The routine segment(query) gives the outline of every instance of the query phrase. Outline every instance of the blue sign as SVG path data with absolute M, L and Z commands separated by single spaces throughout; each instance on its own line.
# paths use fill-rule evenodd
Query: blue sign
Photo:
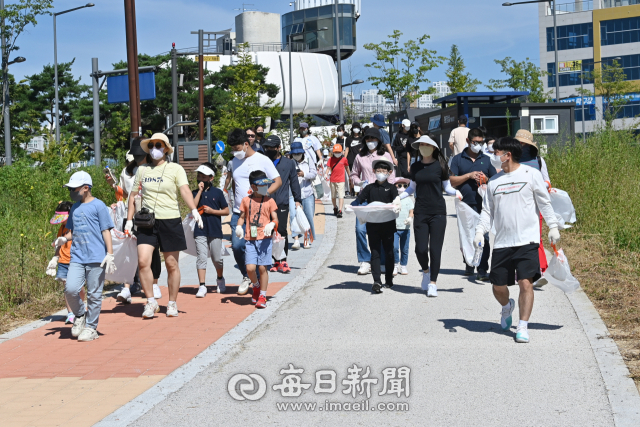
M 218 141 L 215 145 L 216 152 L 220 154 L 224 153 L 225 149 L 225 145 L 223 141 Z
M 129 102 L 129 86 L 128 75 L 120 75 L 120 76 L 107 77 L 108 103 L 124 103 Z M 156 99 L 155 74 L 152 72 L 147 73 L 139 73 L 140 98 L 141 101 Z

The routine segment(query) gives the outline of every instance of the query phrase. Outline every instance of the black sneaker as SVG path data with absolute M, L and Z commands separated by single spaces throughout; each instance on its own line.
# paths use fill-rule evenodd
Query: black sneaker
M 475 269 L 475 267 L 466 265 L 465 270 L 464 276 L 470 276 L 474 275 Z
M 380 283 L 376 282 L 375 282 L 372 287 L 372 292 L 376 294 L 378 294 L 382 293 L 382 286 Z
M 340 209 L 337 214 L 337 218 L 341 218 L 343 217 L 343 213 Z
M 339 211 L 337 207 L 334 207 L 333 209 L 334 215 L 337 215 Z
M 138 282 L 134 282 L 130 287 L 130 291 L 131 295 L 135 295 L 141 292 L 142 288 L 141 289 L 141 284 Z
M 395 285 L 392 283 L 387 283 L 383 286 L 386 288 L 391 288 Z
M 478 281 L 482 281 L 484 282 L 489 281 L 489 276 L 487 272 L 481 271 L 479 270 L 477 275 L 477 279 Z

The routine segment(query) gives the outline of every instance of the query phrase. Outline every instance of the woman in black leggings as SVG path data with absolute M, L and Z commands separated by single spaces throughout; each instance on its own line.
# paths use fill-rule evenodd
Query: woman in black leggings
M 423 135 L 412 144 L 412 148 L 419 153 L 419 159 L 410 168 L 411 183 L 409 187 L 401 196 L 402 199 L 415 193 L 416 198 L 414 212 L 414 230 L 416 245 L 415 253 L 423 271 L 422 289 L 427 291 L 427 297 L 437 297 L 437 287 L 436 283 L 440 268 L 442 250 L 446 227 L 446 205 L 442 192 L 443 186 L 446 193 L 450 195 L 455 195 L 455 191 L 450 184 L 447 164 L 436 142 L 432 140 L 429 136 Z

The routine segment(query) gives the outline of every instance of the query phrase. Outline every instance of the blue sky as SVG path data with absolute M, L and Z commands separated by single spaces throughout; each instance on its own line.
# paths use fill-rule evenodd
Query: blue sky
M 539 64 L 537 4 L 502 8 L 502 0 L 448 0 L 444 1 L 420 0 L 362 0 L 362 15 L 357 24 L 358 49 L 350 61 L 356 78 L 365 79 L 370 75 L 364 65 L 372 60 L 372 54 L 361 46 L 366 43 L 383 41 L 395 28 L 403 32 L 405 38 L 416 38 L 424 34 L 432 36 L 426 46 L 447 57 L 452 44 L 457 44 L 461 51 L 468 71 L 483 82 L 500 77 L 499 68 L 492 60 L 511 56 L 520 61 L 526 57 Z M 240 12 L 233 9 L 242 7 L 242 0 L 136 0 L 138 47 L 139 53 L 156 54 L 168 51 L 174 41 L 178 48 L 196 46 L 196 36 L 189 33 L 193 30 L 218 31 L 234 26 L 234 17 Z M 74 75 L 81 76 L 84 83 L 90 84 L 91 58 L 98 57 L 101 70 L 112 69 L 110 64 L 126 58 L 124 11 L 122 0 L 92 0 L 97 6 L 69 13 L 58 17 L 58 62 L 64 62 L 75 58 Z M 53 17 L 42 17 L 36 28 L 28 27 L 17 43 L 22 49 L 16 54 L 28 58 L 25 63 L 12 65 L 11 71 L 17 78 L 39 72 L 46 63 L 53 63 Z M 292 10 L 288 0 L 244 0 L 253 2 L 256 6 L 248 6 L 264 12 L 286 13 Z M 56 0 L 54 11 L 60 11 L 85 4 L 86 0 Z M 432 81 L 445 80 L 445 65 L 429 73 L 428 78 Z M 344 81 L 348 80 L 348 61 L 343 63 Z M 366 82 L 358 90 L 370 88 Z

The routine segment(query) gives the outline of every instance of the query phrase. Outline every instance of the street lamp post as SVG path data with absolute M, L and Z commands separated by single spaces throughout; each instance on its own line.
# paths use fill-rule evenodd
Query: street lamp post
M 339 124 L 343 124 L 344 120 L 343 114 L 342 85 L 341 60 L 340 43 L 339 20 L 339 9 L 338 0 L 335 0 L 335 35 L 336 49 L 337 69 L 338 77 L 339 99 Z
M 350 83 L 345 84 L 341 86 L 342 88 L 354 85 L 356 85 L 364 83 L 364 81 L 360 79 L 358 79 Z M 351 100 L 351 104 L 352 114 L 353 112 L 353 99 L 354 97 L 353 92 L 352 90 Z M 354 121 L 353 115 L 351 118 L 352 122 Z
M 582 125 L 583 143 L 586 139 L 585 124 L 584 96 L 584 90 L 583 81 L 584 71 L 585 70 L 581 69 L 580 78 L 581 76 L 581 105 L 582 121 Z M 595 65 L 595 64 L 604 62 L 606 61 L 593 61 L 589 62 L 585 62 L 582 64 L 591 64 Z M 621 57 L 616 57 L 609 60 L 617 61 L 622 59 Z M 595 89 L 594 91 L 594 107 L 595 105 Z
M 8 81 L 8 76 L 4 76 L 7 80 L 7 88 L 3 102 L 4 127 L 5 137 L 5 165 L 10 166 L 12 163 L 11 137 L 10 114 L 9 105 L 10 101 Z M 18 56 L 14 61 L 6 62 L 7 71 L 9 66 L 15 63 L 20 63 L 26 61 L 25 57 Z M 8 57 L 3 54 L 3 63 L 7 61 Z
M 559 84 L 558 61 L 558 39 L 556 15 L 556 0 L 550 0 L 553 18 L 554 32 L 554 49 L 555 63 L 554 70 L 555 82 L 556 102 L 558 102 L 560 98 L 559 91 Z M 506 2 L 501 5 L 503 6 L 510 6 L 522 4 L 537 3 L 545 3 L 549 0 L 532 0 L 530 1 L 526 1 L 514 3 Z
M 56 24 L 57 16 L 81 9 L 96 6 L 92 3 L 87 3 L 86 5 L 70 9 L 60 12 L 53 14 L 53 21 L 54 43 L 54 62 L 55 84 L 55 108 L 56 112 L 55 114 L 56 136 L 56 142 L 59 143 L 60 141 L 59 111 L 58 77 L 57 49 L 57 39 Z
M 289 93 L 290 115 L 290 135 L 289 144 L 293 143 L 293 113 L 292 78 L 292 36 L 302 33 L 304 29 L 304 24 L 297 24 L 292 27 L 289 35 L 288 36 L 289 63 Z

